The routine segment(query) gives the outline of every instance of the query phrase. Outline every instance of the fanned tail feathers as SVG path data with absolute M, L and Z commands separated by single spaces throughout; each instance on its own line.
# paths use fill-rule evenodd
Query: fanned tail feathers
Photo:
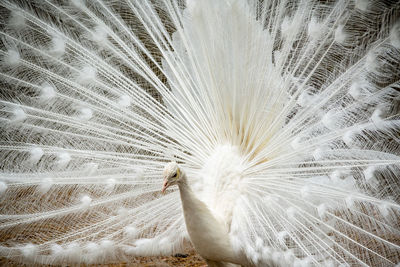
M 232 246 L 253 265 L 280 264 L 287 266 L 392 266 L 400 262 L 400 149 L 399 145 L 400 55 L 400 4 L 389 1 L 241 1 L 237 0 L 169 1 L 46 1 L 1 1 L 0 55 L 0 255 L 21 261 L 52 264 L 112 262 L 126 260 L 134 256 L 169 255 L 190 246 L 177 189 L 161 196 L 162 169 L 166 162 L 176 160 L 185 171 L 192 189 L 217 217 L 229 227 Z

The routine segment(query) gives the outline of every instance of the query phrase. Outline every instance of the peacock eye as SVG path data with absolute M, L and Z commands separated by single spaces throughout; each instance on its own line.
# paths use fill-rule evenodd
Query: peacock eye
M 171 177 L 176 178 L 177 177 L 177 173 L 176 173 Z

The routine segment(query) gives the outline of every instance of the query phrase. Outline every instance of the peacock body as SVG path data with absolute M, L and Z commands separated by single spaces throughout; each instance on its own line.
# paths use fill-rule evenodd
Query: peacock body
M 190 246 L 190 238 L 203 257 L 213 248 L 216 255 L 239 255 L 240 259 L 223 258 L 219 260 L 244 265 L 266 266 L 275 264 L 285 266 L 393 266 L 400 262 L 400 119 L 400 5 L 399 1 L 227 0 L 128 1 L 78 0 L 64 1 L 40 0 L 34 1 L 1 1 L 0 54 L 0 255 L 20 262 L 50 264 L 102 263 L 127 261 L 136 256 L 170 255 Z M 188 204 L 177 187 L 171 187 L 166 194 L 161 194 L 163 168 L 169 161 L 176 161 L 186 178 L 187 187 L 201 208 L 184 208 L 189 234 L 186 228 L 182 205 Z M 226 254 L 217 244 L 215 228 L 226 232 Z M 211 223 L 205 228 L 187 218 L 198 218 Z

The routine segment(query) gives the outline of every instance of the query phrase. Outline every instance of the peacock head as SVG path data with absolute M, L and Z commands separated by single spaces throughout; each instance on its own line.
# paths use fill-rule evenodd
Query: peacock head
M 175 162 L 169 162 L 165 167 L 163 172 L 164 180 L 162 191 L 162 193 L 165 193 L 165 191 L 169 186 L 174 185 L 178 183 L 180 179 L 182 174 L 177 163 Z

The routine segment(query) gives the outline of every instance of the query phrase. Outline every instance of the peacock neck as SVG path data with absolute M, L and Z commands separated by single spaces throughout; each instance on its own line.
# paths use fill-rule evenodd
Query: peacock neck
M 193 205 L 196 205 L 196 202 L 201 201 L 197 199 L 188 183 L 186 175 L 183 171 L 181 177 L 178 183 L 178 185 L 180 193 L 184 213 L 190 209 L 190 208 L 194 208 Z
M 198 210 L 202 210 L 206 209 L 206 205 L 199 199 L 197 197 L 192 190 L 187 180 L 186 174 L 182 173 L 181 179 L 179 180 L 178 185 L 179 188 L 182 205 L 185 218 L 185 222 L 188 223 L 187 217 L 191 215 L 194 211 Z
M 183 175 L 178 183 L 186 226 L 191 240 L 194 246 L 201 256 L 209 260 L 221 260 L 229 262 L 238 262 L 237 256 L 232 250 L 227 230 L 225 226 L 216 220 L 216 219 L 205 204 L 205 203 L 198 199 L 197 197 L 191 189 L 185 174 L 181 174 Z
M 180 190 L 182 188 L 180 187 L 188 188 L 190 191 L 190 188 L 187 182 L 187 178 L 186 173 L 181 170 L 181 176 L 178 182 L 178 186 Z

